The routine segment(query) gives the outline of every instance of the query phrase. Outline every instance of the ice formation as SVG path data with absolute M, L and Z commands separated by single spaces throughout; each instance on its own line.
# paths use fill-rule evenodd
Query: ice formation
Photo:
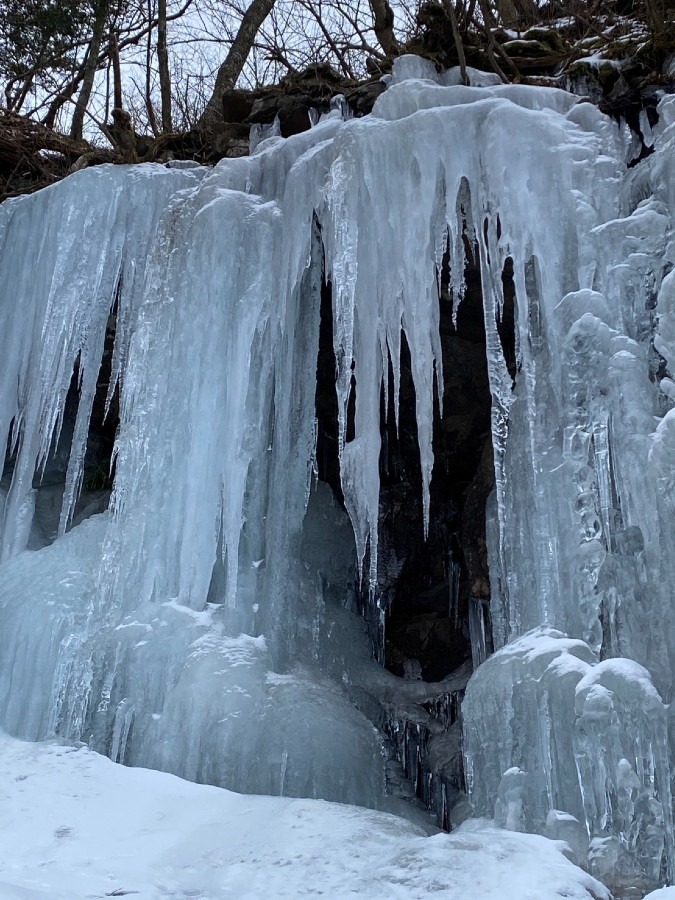
M 495 654 L 476 670 L 463 707 L 467 780 L 472 806 L 504 826 L 564 837 L 599 875 L 640 875 L 649 886 L 669 878 L 675 860 L 670 787 L 669 702 L 672 691 L 675 470 L 675 275 L 675 100 L 662 99 L 653 155 L 629 170 L 630 143 L 616 124 L 563 90 L 496 84 L 475 74 L 471 88 L 404 57 L 369 117 L 345 121 L 337 109 L 301 136 L 263 139 L 249 158 L 224 160 L 212 170 L 101 166 L 0 208 L 0 445 L 8 442 L 8 467 L 0 489 L 0 725 L 29 740 L 54 734 L 85 742 L 120 761 L 151 766 L 240 790 L 322 797 L 382 807 L 385 764 L 381 737 L 372 725 L 390 682 L 372 662 L 354 609 L 353 572 L 376 594 L 381 396 L 391 381 L 398 410 L 403 330 L 410 351 L 425 515 L 428 521 L 434 409 L 443 380 L 439 328 L 439 273 L 446 257 L 455 308 L 462 302 L 466 245 L 477 249 L 483 294 L 496 484 L 489 506 L 490 607 Z M 341 483 L 352 536 L 336 503 L 314 484 L 315 388 L 321 282 L 325 274 L 331 283 Z M 88 519 L 78 505 L 89 422 L 110 316 L 117 325 L 107 403 L 121 395 L 110 509 Z M 517 375 L 508 372 L 498 328 L 504 302 L 502 272 L 511 260 L 515 290 Z M 44 472 L 59 472 L 63 497 L 55 522 L 45 512 Z M 80 391 L 77 415 L 68 421 L 65 405 L 74 369 Z M 476 661 L 486 656 L 486 641 L 475 626 Z

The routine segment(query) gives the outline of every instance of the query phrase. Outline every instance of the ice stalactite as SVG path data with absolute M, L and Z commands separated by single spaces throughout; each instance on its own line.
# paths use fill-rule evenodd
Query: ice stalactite
M 194 174 L 150 167 L 131 170 L 126 177 L 113 179 L 103 170 L 75 175 L 65 196 L 57 189 L 42 192 L 29 202 L 19 200 L 2 204 L 0 232 L 3 277 L 0 289 L 0 447 L 8 446 L 16 455 L 11 486 L 3 514 L 2 558 L 8 558 L 16 547 L 16 533 L 30 500 L 34 475 L 43 468 L 61 432 L 65 400 L 74 370 L 77 366 L 80 401 L 71 444 L 60 527 L 62 534 L 72 516 L 74 503 L 80 487 L 84 450 L 108 317 L 116 301 L 121 326 L 116 355 L 116 378 L 122 375 L 122 362 L 139 303 L 141 284 L 159 218 L 172 194 L 198 181 Z M 38 220 L 42 226 L 34 244 L 30 241 L 31 229 Z

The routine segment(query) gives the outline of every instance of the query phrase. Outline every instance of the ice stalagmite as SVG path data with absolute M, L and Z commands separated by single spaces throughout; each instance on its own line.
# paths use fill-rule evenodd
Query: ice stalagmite
M 492 413 L 495 482 L 488 523 L 494 656 L 477 669 L 463 708 L 468 785 L 475 809 L 509 827 L 571 837 L 579 856 L 604 874 L 635 873 L 657 882 L 674 862 L 667 713 L 674 650 L 672 489 L 675 466 L 674 383 L 667 368 L 674 352 L 673 105 L 664 99 L 652 157 L 628 171 L 623 132 L 591 105 L 559 90 L 499 84 L 476 72 L 470 88 L 414 59 L 402 58 L 370 117 L 343 121 L 337 110 L 302 135 L 264 139 L 248 158 L 221 161 L 213 170 L 102 166 L 0 208 L 0 443 L 8 442 L 7 468 L 0 490 L 3 560 L 0 570 L 0 725 L 33 740 L 49 734 L 83 740 L 120 761 L 154 766 L 242 790 L 302 794 L 383 806 L 384 764 L 375 695 L 387 677 L 371 662 L 354 603 L 354 576 L 377 599 L 381 414 L 398 413 L 404 340 L 410 355 L 425 531 L 429 523 L 435 409 L 443 409 L 439 275 L 447 267 L 454 315 L 463 299 L 466 246 L 474 248 L 481 279 Z M 110 510 L 69 529 L 80 492 L 88 431 L 111 314 L 116 324 L 107 405 L 119 387 L 120 410 Z M 340 476 L 345 511 L 314 485 L 316 379 L 322 280 L 330 280 Z M 55 541 L 37 540 L 33 517 L 47 464 L 61 477 L 63 497 Z M 514 273 L 516 361 L 510 372 L 500 338 L 506 266 Z M 75 375 L 77 413 L 66 416 L 66 402 Z

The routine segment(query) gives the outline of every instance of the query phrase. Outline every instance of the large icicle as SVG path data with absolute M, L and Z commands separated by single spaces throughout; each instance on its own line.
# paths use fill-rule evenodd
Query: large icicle
M 76 366 L 81 400 L 72 440 L 61 522 L 61 532 L 70 520 L 80 484 L 86 440 L 108 317 L 117 294 L 120 317 L 127 320 L 132 314 L 135 281 L 142 275 L 159 216 L 173 193 L 197 181 L 193 174 L 152 166 L 126 170 L 106 166 L 71 177 L 65 192 L 58 187 L 2 205 L 0 234 L 3 272 L 0 290 L 0 448 L 9 444 L 17 453 L 11 489 L 5 506 L 0 559 L 11 555 L 16 530 L 37 473 L 59 437 L 66 396 Z M 40 222 L 42 231 L 37 249 L 29 236 L 35 222 Z M 16 315 L 15 297 L 20 299 L 21 314 Z

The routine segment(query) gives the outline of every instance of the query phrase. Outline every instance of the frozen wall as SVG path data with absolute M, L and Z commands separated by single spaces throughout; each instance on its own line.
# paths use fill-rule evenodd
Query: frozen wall
M 509 399 L 507 435 L 503 441 L 503 468 L 490 523 L 492 608 L 495 646 L 506 645 L 475 674 L 464 703 L 465 743 L 475 811 L 497 814 L 514 827 L 575 839 L 580 856 L 599 876 L 651 885 L 672 876 L 673 840 L 668 702 L 672 698 L 674 632 L 671 567 L 674 553 L 672 523 L 672 348 L 669 342 L 674 251 L 672 182 L 675 151 L 672 98 L 663 99 L 655 153 L 619 180 L 615 216 L 590 227 L 582 245 L 590 261 L 586 277 L 559 287 L 546 300 L 548 258 L 537 255 L 526 305 L 518 294 L 521 370 Z M 583 195 L 582 221 L 596 205 L 599 184 Z M 578 640 L 571 646 L 553 627 Z M 494 739 L 494 716 L 503 723 Z
M 428 517 L 434 394 L 442 380 L 439 326 L 439 271 L 447 251 L 454 304 L 462 303 L 465 242 L 477 246 L 483 291 L 496 481 L 489 532 L 495 655 L 475 673 L 463 708 L 469 786 L 476 813 L 493 815 L 507 827 L 569 832 L 597 866 L 660 880 L 673 856 L 666 706 L 672 686 L 673 472 L 675 457 L 674 385 L 666 371 L 675 349 L 672 222 L 675 146 L 673 100 L 663 100 L 655 154 L 629 172 L 625 134 L 591 105 L 555 89 L 495 85 L 484 75 L 472 88 L 450 83 L 419 61 L 403 58 L 370 117 L 344 122 L 337 111 L 302 136 L 264 141 L 250 158 L 222 161 L 214 170 L 103 166 L 0 208 L 0 439 L 12 451 L 11 486 L 1 492 L 3 565 L 0 569 L 0 723 L 29 739 L 53 733 L 86 741 L 113 757 L 247 790 L 306 794 L 381 806 L 384 775 L 380 738 L 354 701 L 379 681 L 353 611 L 353 564 L 368 584 L 376 580 L 381 394 L 391 364 L 397 409 L 402 329 L 411 352 L 424 506 Z M 109 512 L 67 531 L 81 483 L 84 447 L 110 313 L 117 323 L 110 397 L 118 384 L 121 398 L 115 481 Z M 315 384 L 322 269 L 332 282 L 341 479 L 354 542 L 339 508 L 314 492 Z M 74 364 L 81 388 L 56 542 L 28 552 L 38 475 L 57 443 Z M 508 374 L 497 326 L 503 303 L 502 271 L 511 258 L 516 297 L 517 377 Z M 347 427 L 352 390 L 355 394 L 353 429 Z

